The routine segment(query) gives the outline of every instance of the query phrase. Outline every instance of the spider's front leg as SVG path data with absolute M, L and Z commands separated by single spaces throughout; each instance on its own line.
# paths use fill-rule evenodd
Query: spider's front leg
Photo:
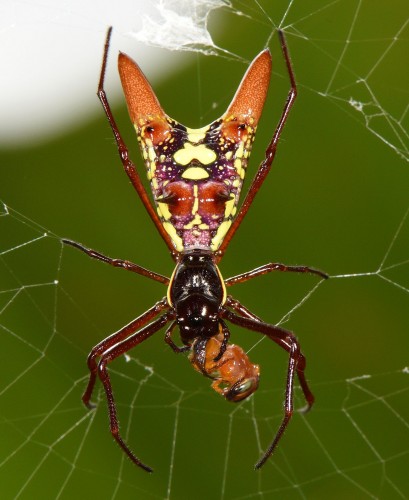
M 98 365 L 98 375 L 104 387 L 107 398 L 110 422 L 110 429 L 112 435 L 118 444 L 131 460 L 135 464 L 148 472 L 152 472 L 151 468 L 143 463 L 130 449 L 123 440 L 119 431 L 119 425 L 115 403 L 113 395 L 112 387 L 107 369 L 108 364 L 119 356 L 127 352 L 131 349 L 147 339 L 163 327 L 169 321 L 174 317 L 173 313 L 169 311 L 131 336 L 120 342 L 115 344 L 106 351 L 102 353 L 100 361 Z
M 259 190 L 267 176 L 274 160 L 278 144 L 283 130 L 291 109 L 295 101 L 297 94 L 297 88 L 295 78 L 287 45 L 284 34 L 281 30 L 277 30 L 284 58 L 286 64 L 291 87 L 288 93 L 286 102 L 280 118 L 270 142 L 265 152 L 265 157 L 259 166 L 257 171 L 250 185 L 244 200 L 229 230 L 217 252 L 217 260 L 219 261 L 224 254 L 230 242 L 236 231 L 242 222 Z
M 277 432 L 272 442 L 259 460 L 255 465 L 255 469 L 260 469 L 265 463 L 274 451 L 286 429 L 293 414 L 293 389 L 294 373 L 297 368 L 298 372 L 298 363 L 300 352 L 300 348 L 298 342 L 293 335 L 288 332 L 292 337 L 289 353 L 289 360 L 287 374 L 284 409 L 284 416 Z
M 97 95 L 101 103 L 113 133 L 117 146 L 118 151 L 123 167 L 133 186 L 137 192 L 145 208 L 159 233 L 168 247 L 174 260 L 176 260 L 176 254 L 171 239 L 165 230 L 158 215 L 155 210 L 144 187 L 137 170 L 134 164 L 129 157 L 129 151 L 122 137 L 111 110 L 104 87 L 105 73 L 107 64 L 110 40 L 112 32 L 112 26 L 108 30 L 106 38 L 99 82 L 97 91 Z M 147 81 L 144 85 L 145 93 L 134 92 L 134 95 L 138 96 L 142 106 L 146 103 L 143 98 L 144 95 L 145 99 L 149 93 L 150 86 Z M 127 73 L 126 69 L 122 71 L 126 73 L 125 78 L 129 86 L 133 86 L 135 82 L 133 75 Z M 119 69 L 120 73 L 123 66 L 120 61 L 128 58 L 120 53 L 119 58 Z
M 315 400 L 315 398 L 308 385 L 305 375 L 306 360 L 301 350 L 298 354 L 298 360 L 296 369 L 298 378 L 305 398 L 307 402 L 307 406 L 299 411 L 308 412 L 311 408 Z M 230 296 L 227 296 L 226 305 L 234 310 L 242 317 L 252 319 L 260 323 L 268 324 L 263 322 L 263 320 L 250 311 L 237 300 Z M 271 339 L 288 352 L 290 352 L 290 349 L 288 341 L 280 336 L 270 336 Z M 271 325 L 275 329 L 279 331 L 284 332 L 289 335 L 296 343 L 297 341 L 294 335 L 290 332 L 281 328 Z
M 136 332 L 140 328 L 144 326 L 161 312 L 169 307 L 167 301 L 166 296 L 160 301 L 155 304 L 155 305 L 140 316 L 96 345 L 91 351 L 87 359 L 87 363 L 90 373 L 89 381 L 86 389 L 82 397 L 83 403 L 91 410 L 95 405 L 89 401 L 92 395 L 93 389 L 95 385 L 98 367 L 96 359 L 101 356 L 110 349 L 113 348 L 125 339 Z
M 255 466 L 256 469 L 261 468 L 272 454 L 276 448 L 288 425 L 293 413 L 293 404 L 294 374 L 297 373 L 309 409 L 312 405 L 314 401 L 314 397 L 308 386 L 304 373 L 305 367 L 305 358 L 302 354 L 297 340 L 293 333 L 279 327 L 264 322 L 251 313 L 237 301 L 231 299 L 225 302 L 230 307 L 239 311 L 240 316 L 226 309 L 222 310 L 221 314 L 224 318 L 241 327 L 264 334 L 279 345 L 289 353 L 289 362 L 287 372 L 287 377 L 284 410 L 284 416 L 277 432 L 272 442 Z

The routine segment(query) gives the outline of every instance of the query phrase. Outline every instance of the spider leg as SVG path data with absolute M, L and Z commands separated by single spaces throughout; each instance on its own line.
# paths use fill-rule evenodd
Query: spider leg
M 112 346 L 102 354 L 98 367 L 98 375 L 104 387 L 107 399 L 109 412 L 111 434 L 122 449 L 135 464 L 148 472 L 152 472 L 151 468 L 143 463 L 130 449 L 123 440 L 119 432 L 119 425 L 113 393 L 109 375 L 107 369 L 107 364 L 147 339 L 163 327 L 166 323 L 172 319 L 174 313 L 168 312 L 126 339 Z
M 220 323 L 222 327 L 223 339 L 222 343 L 221 344 L 219 352 L 215 358 L 212 360 L 216 362 L 220 360 L 225 352 L 230 338 L 230 332 L 227 326 L 224 321 L 220 320 Z
M 257 321 L 262 321 L 261 319 L 244 306 L 236 299 L 235 300 L 232 296 L 228 295 L 226 298 L 226 305 L 231 308 L 235 311 L 241 316 L 256 320 Z
M 283 31 L 278 30 L 278 34 L 283 54 L 286 64 L 291 86 L 282 114 L 274 132 L 273 136 L 265 152 L 265 158 L 260 165 L 254 177 L 239 211 L 223 241 L 217 253 L 217 261 L 219 261 L 225 252 L 231 240 L 246 214 L 259 190 L 270 170 L 275 156 L 279 140 L 290 111 L 297 95 L 297 90 L 294 73 Z
M 328 278 L 327 274 L 317 269 L 305 266 L 289 266 L 279 263 L 269 263 L 252 270 L 229 278 L 225 280 L 225 285 L 230 286 L 247 281 L 255 277 L 276 271 L 285 272 L 308 273 L 314 274 L 319 276 L 324 279 Z
M 298 364 L 299 346 L 296 340 L 291 346 L 289 353 L 289 359 L 287 377 L 284 407 L 285 411 L 283 419 L 275 436 L 273 441 L 256 464 L 255 465 L 255 469 L 260 469 L 272 454 L 285 431 L 293 413 L 293 389 L 294 371 Z
M 306 360 L 301 350 L 298 355 L 297 374 L 304 396 L 307 402 L 307 406 L 299 411 L 306 412 L 310 410 L 315 400 L 314 396 L 309 388 L 305 375 Z M 257 316 L 248 309 L 237 300 L 230 296 L 227 296 L 226 301 L 226 305 L 230 307 L 242 317 L 252 319 L 258 322 L 265 324 L 262 319 Z M 290 352 L 290 346 L 284 339 L 270 337 L 271 339 L 288 352 Z M 294 336 L 292 333 L 275 326 L 275 328 L 288 333 Z
M 309 407 L 313 404 L 314 398 L 307 384 L 304 373 L 305 365 L 305 359 L 301 353 L 299 344 L 293 333 L 276 326 L 266 323 L 253 317 L 239 316 L 225 308 L 220 315 L 238 326 L 264 334 L 283 348 L 289 353 L 289 361 L 287 373 L 286 391 L 284 409 L 284 416 L 277 432 L 272 442 L 255 466 L 256 469 L 260 469 L 275 450 L 288 425 L 293 413 L 293 404 L 294 374 L 297 373 L 302 388 Z M 241 309 L 244 315 L 245 308 Z
M 88 356 L 87 363 L 90 373 L 89 381 L 86 389 L 82 397 L 82 400 L 86 407 L 90 409 L 95 406 L 90 400 L 92 395 L 93 389 L 95 385 L 98 367 L 97 365 L 96 358 L 103 355 L 108 350 L 135 332 L 135 331 L 144 326 L 161 312 L 165 309 L 169 307 L 165 297 L 161 301 L 157 302 L 154 306 L 122 328 L 99 343 L 93 348 Z
M 80 250 L 92 258 L 99 260 L 115 267 L 123 268 L 128 271 L 131 271 L 167 285 L 168 285 L 170 281 L 169 278 L 144 268 L 127 260 L 115 259 L 104 255 L 94 250 L 87 248 L 81 244 L 71 240 L 66 239 L 62 239 L 63 243 L 74 247 Z
M 154 223 L 159 233 L 167 245 L 174 259 L 176 259 L 176 253 L 171 239 L 165 230 L 160 219 L 149 198 L 134 164 L 130 159 L 128 149 L 122 137 L 118 128 L 109 104 L 104 88 L 104 83 L 109 47 L 110 39 L 112 32 L 112 27 L 110 27 L 107 33 L 99 82 L 97 91 L 97 95 L 102 105 L 111 128 L 116 142 L 120 158 L 125 171 L 138 194 L 148 213 L 151 219 Z
M 170 325 L 166 331 L 164 339 L 166 343 L 170 346 L 175 353 L 179 354 L 190 350 L 191 346 L 190 345 L 186 345 L 181 347 L 177 346 L 173 341 L 171 336 L 172 336 L 173 331 L 177 325 L 176 321 Z

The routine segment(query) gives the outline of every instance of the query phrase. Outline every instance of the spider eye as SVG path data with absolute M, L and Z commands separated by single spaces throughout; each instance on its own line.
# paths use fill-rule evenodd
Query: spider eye
M 190 319 L 193 324 L 196 325 L 201 324 L 203 322 L 204 318 L 201 316 L 192 316 Z

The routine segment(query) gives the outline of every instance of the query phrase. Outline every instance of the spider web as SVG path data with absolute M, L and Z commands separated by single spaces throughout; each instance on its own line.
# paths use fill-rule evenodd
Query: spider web
M 267 45 L 272 49 L 274 66 L 271 88 L 249 167 L 255 169 L 284 103 L 289 84 L 275 33 L 277 26 L 285 31 L 299 87 L 299 96 L 284 133 L 273 169 L 221 264 L 225 278 L 271 261 L 318 266 L 332 275 L 330 281 L 318 282 L 314 276 L 268 275 L 230 289 L 231 293 L 259 316 L 296 332 L 308 361 L 307 374 L 317 401 L 310 414 L 296 413 L 274 457 L 257 473 L 252 467 L 274 435 L 281 419 L 287 357 L 278 347 L 252 333 L 232 328 L 232 341 L 243 346 L 262 371 L 261 387 L 250 400 L 236 406 L 223 401 L 191 367 L 185 357 L 173 355 L 160 333 L 110 366 L 122 432 L 129 446 L 156 471 L 151 476 L 133 467 L 110 438 L 105 398 L 98 385 L 95 411 L 84 410 L 80 399 L 87 380 L 86 357 L 92 346 L 145 310 L 166 293 L 162 285 L 104 265 L 61 245 L 60 237 L 74 239 L 114 257 L 126 258 L 166 275 L 173 271 L 170 258 L 121 170 L 114 145 L 103 117 L 44 145 L 30 149 L 1 151 L 0 227 L 1 431 L 0 476 L 3 498 L 65 498 L 97 496 L 101 498 L 293 498 L 408 498 L 409 434 L 409 348 L 408 333 L 409 306 L 408 87 L 408 68 L 404 63 L 408 47 L 408 14 L 405 2 L 339 0 L 324 2 L 232 2 L 208 15 L 193 16 L 202 35 L 188 66 L 178 71 L 156 90 L 168 114 L 192 126 L 204 125 L 224 111 L 249 60 Z M 129 145 L 135 142 L 124 109 L 115 112 Z M 137 38 L 150 40 L 149 30 L 158 28 L 147 23 Z M 297 387 L 296 408 L 305 404 Z M 155 46 L 166 45 L 166 31 L 162 40 L 155 38 Z M 160 6 L 174 9 L 174 3 L 160 2 Z M 179 51 L 166 55 L 179 61 Z

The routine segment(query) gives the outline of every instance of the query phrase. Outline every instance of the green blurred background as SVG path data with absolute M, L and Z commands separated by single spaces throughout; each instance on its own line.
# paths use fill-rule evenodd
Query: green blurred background
M 308 415 L 296 414 L 275 455 L 260 472 L 252 467 L 273 436 L 281 419 L 287 357 L 278 347 L 252 333 L 232 328 L 232 341 L 244 347 L 262 370 L 261 388 L 249 402 L 232 406 L 210 390 L 209 381 L 195 373 L 184 356 L 174 356 L 160 333 L 112 365 L 111 374 L 123 434 L 137 455 L 156 470 L 152 476 L 138 470 L 124 457 L 110 436 L 105 399 L 98 388 L 96 412 L 87 412 L 80 402 L 87 378 L 86 356 L 93 345 L 141 313 L 166 293 L 162 285 L 93 261 L 72 248 L 62 248 L 59 237 L 67 237 L 114 257 L 125 258 L 168 276 L 173 270 L 170 256 L 125 176 L 103 112 L 58 139 L 29 148 L 0 151 L 0 198 L 9 208 L 0 219 L 1 433 L 0 479 L 2 498 L 182 498 L 355 498 L 409 498 L 409 412 L 408 395 L 409 311 L 409 220 L 404 217 L 409 206 L 408 125 L 408 53 L 407 2 L 341 1 L 333 2 L 233 2 L 234 9 L 215 10 L 208 25 L 217 45 L 249 61 L 268 44 L 273 54 L 274 70 L 267 104 L 260 124 L 248 174 L 255 172 L 282 109 L 289 86 L 275 30 L 282 21 L 299 85 L 299 96 L 287 124 L 271 174 L 220 264 L 223 275 L 227 277 L 272 261 L 315 266 L 334 276 L 303 301 L 318 282 L 317 277 L 287 274 L 264 276 L 230 290 L 235 296 L 266 321 L 277 323 L 298 304 L 284 326 L 296 332 L 308 361 L 308 375 L 317 403 Z M 209 57 L 194 54 L 169 78 L 153 85 L 167 114 L 191 127 L 203 126 L 224 112 L 247 65 L 228 57 Z M 124 105 L 114 112 L 137 164 L 142 165 Z M 353 100 L 365 103 L 361 111 L 350 104 Z M 304 405 L 297 387 L 296 405 Z M 168 53 L 179 65 L 182 57 Z M 365 273 L 369 276 L 334 277 Z M 113 62 L 107 71 L 116 72 Z

